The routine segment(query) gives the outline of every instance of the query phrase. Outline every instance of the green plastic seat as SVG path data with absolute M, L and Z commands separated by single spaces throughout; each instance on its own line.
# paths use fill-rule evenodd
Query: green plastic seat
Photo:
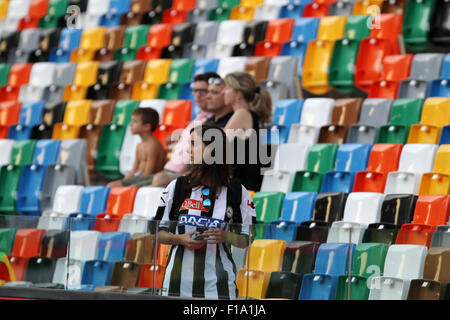
M 168 83 L 164 84 L 159 87 L 157 99 L 169 100 L 176 100 L 180 99 L 181 94 L 182 90 L 182 86 L 181 84 L 173 83 Z
M 387 244 L 375 243 L 363 243 L 356 246 L 353 259 L 352 272 L 350 279 L 350 300 L 368 300 L 370 291 L 368 282 L 371 276 L 382 276 L 384 271 L 385 258 L 389 247 Z M 336 300 L 348 300 L 348 290 L 349 284 L 347 275 L 339 276 Z
M 240 0 L 219 0 L 218 3 L 218 7 L 231 9 L 232 8 L 240 5 Z
M 126 131 L 126 126 L 119 125 L 112 123 L 102 127 L 101 133 L 98 145 L 97 153 L 96 168 L 98 172 L 107 178 L 112 179 L 119 179 L 123 177 L 120 171 L 119 157 Z
M 0 87 L 5 86 L 8 84 L 9 76 L 11 65 L 9 64 L 0 64 Z
M 15 166 L 22 166 L 26 165 L 31 164 L 33 160 L 35 147 L 37 142 L 36 140 L 23 140 L 19 141 L 15 141 L 11 153 L 11 164 Z
M 161 85 L 158 92 L 158 99 L 171 100 L 175 100 L 180 99 L 183 86 L 191 81 L 193 69 L 194 69 L 195 60 L 191 59 L 174 59 L 171 64 L 169 75 L 169 81 L 165 84 Z
M 116 51 L 114 59 L 118 61 L 126 62 L 127 61 L 132 61 L 136 59 L 137 53 L 139 49 L 147 44 L 148 34 L 150 25 L 138 25 L 134 26 L 129 26 L 126 30 L 124 38 L 124 44 L 122 48 Z
M 131 121 L 132 114 L 135 109 L 139 107 L 139 101 L 129 100 L 119 100 L 116 104 L 114 110 L 112 123 L 113 123 L 119 126 L 124 126 L 126 127 Z
M 393 104 L 389 124 L 380 127 L 377 143 L 396 143 L 403 144 L 407 143 L 410 127 L 415 124 L 420 123 L 420 121 L 424 99 L 396 99 Z
M 334 170 L 336 157 L 339 146 L 335 144 L 316 144 L 311 147 L 308 155 L 307 168 L 305 171 L 300 171 L 296 172 L 293 185 L 292 191 L 313 192 L 320 192 L 324 173 Z
M 367 23 L 369 16 L 348 16 L 344 39 L 336 41 L 333 50 L 333 54 L 330 62 L 329 73 L 329 84 L 337 90 L 346 93 L 350 93 L 356 88 L 354 85 L 354 71 L 359 48 L 360 40 L 364 38 L 369 37 L 370 33 Z
M 39 22 L 39 28 L 46 29 L 57 28 L 59 24 L 61 18 L 66 15 L 68 6 L 69 4 L 69 0 L 50 0 L 48 10 L 47 15 L 42 18 Z
M 11 255 L 14 244 L 15 236 L 17 230 L 15 229 L 10 228 L 6 228 L 4 229 L 0 229 L 0 252 L 3 252 L 7 255 Z
M 415 50 L 426 50 L 430 45 L 428 38 L 428 35 L 430 27 L 430 20 L 435 6 L 436 0 L 412 0 L 409 1 L 404 13 L 403 28 L 403 35 L 406 47 Z
M 266 229 L 269 223 L 279 219 L 281 215 L 281 212 L 285 196 L 285 194 L 280 192 L 256 192 L 253 198 L 254 205 L 255 207 L 257 224 L 253 227 L 256 234 L 256 239 L 263 239 L 266 232 Z
M 210 11 L 208 16 L 208 20 L 211 21 L 228 21 L 231 15 L 231 8 L 227 8 L 217 7 L 217 8 Z
M 0 213 L 9 215 L 16 214 L 16 199 L 17 191 L 20 179 L 22 172 L 23 166 L 5 165 L 0 168 L 0 181 L 2 182 L 0 185 Z

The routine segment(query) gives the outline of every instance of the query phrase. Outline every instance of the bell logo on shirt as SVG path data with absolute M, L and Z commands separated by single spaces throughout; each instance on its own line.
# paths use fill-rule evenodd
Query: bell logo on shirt
M 190 199 L 186 199 L 183 203 L 181 207 L 180 206 L 180 211 L 183 210 L 190 210 L 188 209 L 203 211 L 203 212 L 207 212 L 210 210 L 206 208 L 205 208 L 202 201 Z

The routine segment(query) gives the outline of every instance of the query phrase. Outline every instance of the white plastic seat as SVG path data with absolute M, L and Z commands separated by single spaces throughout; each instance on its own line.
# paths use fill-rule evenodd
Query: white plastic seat
M 424 265 L 427 253 L 427 247 L 418 245 L 391 245 L 387 253 L 384 268 L 384 274 L 381 276 L 372 278 L 369 300 L 406 300 L 410 285 L 411 279 L 419 279 L 423 278 Z
M 1 149 L 0 156 L 0 166 L 6 165 L 10 164 L 11 158 L 11 153 L 13 146 L 15 142 L 14 140 L 2 139 L 0 141 L 0 151 Z
M 86 13 L 81 15 L 81 18 L 83 29 L 89 27 L 95 27 L 100 25 L 100 20 L 102 16 L 108 13 L 110 5 L 111 0 L 96 0 L 94 1 L 89 1 L 87 8 Z
M 288 0 L 265 0 L 264 3 L 264 5 L 274 5 L 281 6 L 289 4 L 291 2 Z M 295 4 L 295 1 L 294 2 Z
M 222 21 L 219 25 L 215 42 L 208 45 L 206 57 L 220 59 L 230 57 L 232 56 L 232 52 L 235 45 L 240 43 L 243 41 L 244 31 L 246 23 L 245 21 L 237 20 L 228 20 L 226 21 Z
M 70 237 L 70 259 L 85 261 L 92 260 L 96 259 L 98 250 L 98 244 L 101 234 L 100 232 L 96 231 L 72 231 Z
M 342 220 L 345 222 L 359 223 L 363 227 L 367 228 L 369 224 L 376 223 L 380 221 L 381 212 L 381 208 L 383 203 L 384 198 L 384 194 L 365 192 L 356 192 L 349 194 L 347 199 L 344 211 L 344 216 Z
M 67 217 L 67 215 L 62 213 L 54 212 L 53 212 L 49 210 L 48 211 L 44 211 L 39 218 L 39 219 L 37 227 L 38 229 L 49 230 L 63 230 L 66 225 Z
M 399 163 L 399 167 L 398 171 L 390 172 L 388 176 L 385 188 L 385 194 L 418 194 L 421 180 L 423 173 L 433 171 L 433 167 L 438 146 L 429 144 L 407 144 L 403 147 Z
M 148 232 L 148 226 L 149 222 L 147 219 L 131 214 L 127 214 L 125 215 L 124 215 L 120 222 L 119 228 L 118 232 L 122 232 L 131 234 L 132 235 L 136 233 L 144 233 Z
M 69 268 L 67 268 L 67 258 L 61 258 L 57 260 L 52 282 L 56 284 L 61 284 L 67 287 L 81 285 L 82 273 L 84 264 L 80 261 L 72 259 L 69 260 Z
M 140 187 L 135 197 L 133 210 L 132 215 L 142 217 L 149 220 L 153 219 L 156 214 L 161 193 L 165 189 L 157 187 Z
M 150 99 L 148 100 L 142 100 L 139 105 L 139 108 L 151 108 L 157 111 L 159 115 L 160 123 L 162 122 L 164 108 L 167 102 L 167 100 L 161 99 Z
M 356 222 L 336 221 L 332 223 L 332 225 L 328 233 L 327 239 L 327 243 L 349 243 L 358 244 L 362 243 L 364 233 L 367 228 L 363 225 Z
M 61 213 L 67 216 L 72 213 L 76 213 L 80 211 L 81 198 L 84 187 L 76 185 L 66 185 L 64 186 L 59 186 L 55 194 L 53 202 L 53 212 Z
M 248 58 L 246 57 L 228 57 L 230 58 L 225 58 L 220 60 L 218 67 L 217 72 L 222 78 L 226 76 L 227 74 L 240 71 L 242 72 L 245 71 L 246 63 Z
M 254 20 L 263 20 L 268 21 L 273 20 L 279 18 L 279 15 L 281 10 L 281 6 L 278 4 L 273 4 L 271 5 L 266 4 L 259 6 L 255 9 Z
M 29 84 L 22 86 L 20 90 L 19 101 L 24 102 L 36 102 L 45 100 L 45 94 L 46 88 L 49 88 L 54 85 L 55 81 L 56 69 L 56 64 L 43 62 L 44 63 L 35 63 L 31 69 L 30 78 Z
M 292 187 L 294 180 L 295 174 L 291 172 L 281 171 L 268 171 L 264 174 L 260 192 L 261 191 L 268 192 L 278 192 L 289 193 Z
M 2 28 L 6 31 L 16 31 L 18 28 L 20 20 L 28 15 L 31 0 L 11 0 L 9 2 L 8 11 L 6 16 L 2 24 Z
M 330 124 L 332 113 L 334 106 L 334 99 L 328 98 L 311 98 L 304 101 L 300 122 L 300 123 L 291 125 L 289 136 L 288 143 L 296 143 L 309 144 L 311 145 L 317 143 L 321 127 Z

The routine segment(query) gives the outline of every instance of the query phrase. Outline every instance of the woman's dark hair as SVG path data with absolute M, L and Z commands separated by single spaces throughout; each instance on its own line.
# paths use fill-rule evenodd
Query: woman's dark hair
M 210 153 L 212 159 L 218 160 L 210 164 L 206 163 L 203 156 L 201 164 L 193 164 L 191 169 L 187 176 L 189 181 L 186 187 L 190 189 L 204 185 L 209 187 L 211 191 L 211 195 L 215 197 L 215 196 L 222 186 L 231 187 L 231 167 L 227 162 L 227 148 L 228 141 L 224 131 L 220 127 L 213 124 L 202 124 L 191 129 L 190 133 L 195 132 L 198 137 L 201 137 L 201 141 L 206 145 L 205 154 Z M 208 148 L 213 142 L 215 148 L 212 147 Z

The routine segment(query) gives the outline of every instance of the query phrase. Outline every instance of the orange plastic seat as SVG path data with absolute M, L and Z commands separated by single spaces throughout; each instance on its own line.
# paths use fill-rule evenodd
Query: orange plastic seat
M 256 8 L 257 7 L 264 4 L 264 0 L 241 0 L 240 3 L 241 6 L 250 7 Z
M 279 43 L 274 43 L 267 41 L 261 41 L 256 43 L 254 54 L 255 57 L 266 57 L 270 58 L 280 56 L 282 51 L 283 45 Z
M 407 143 L 410 144 L 416 143 L 431 144 L 438 144 L 441 134 L 441 127 L 426 125 L 416 124 L 411 126 L 409 134 Z
M 430 247 L 431 242 L 435 228 L 432 226 L 422 225 L 408 224 L 404 224 L 398 232 L 395 244 L 423 245 L 424 246 Z
M 399 144 L 375 144 L 372 148 L 369 159 L 368 170 L 357 172 L 354 184 L 353 192 L 374 192 L 383 193 L 389 172 L 397 171 L 403 145 Z
M 374 38 L 383 39 L 388 39 L 391 44 L 393 54 L 400 54 L 400 48 L 399 43 L 398 36 L 402 34 L 403 14 L 380 14 L 379 18 L 373 19 L 373 23 L 379 19 L 379 28 L 373 25 L 371 30 L 370 37 Z
M 172 25 L 168 24 L 155 24 L 150 27 L 146 46 L 139 48 L 137 55 L 137 59 L 141 60 L 145 60 L 156 59 L 160 58 L 163 48 L 170 46 L 172 39 Z
M 331 89 L 328 79 L 328 72 L 333 51 L 334 45 L 334 41 L 313 40 L 309 42 L 305 56 L 302 74 L 302 85 L 305 90 L 318 95 L 328 93 Z
M 117 187 L 111 188 L 106 208 L 106 213 L 112 215 L 116 215 L 121 218 L 126 214 L 133 213 L 134 201 L 138 188 L 131 186 L 126 187 Z
M 16 257 L 20 257 L 29 258 L 39 256 L 41 248 L 41 243 L 44 236 L 47 230 L 37 229 L 18 229 L 16 233 L 13 247 L 12 256 Z
M 254 17 L 255 12 L 255 8 L 253 7 L 236 6 L 231 9 L 230 20 L 235 20 L 252 21 Z
M 190 11 L 196 8 L 196 0 L 173 0 L 172 4 L 172 8 L 176 10 L 183 11 Z
M 354 80 L 357 87 L 364 91 L 369 92 L 372 84 L 379 79 L 382 69 L 382 63 L 385 56 L 390 55 L 392 51 L 390 41 L 385 39 L 366 38 L 361 41 L 355 67 L 355 71 Z
M 6 101 L 8 102 L 4 102 L 0 103 L 0 126 L 9 126 L 17 124 L 19 120 L 19 116 L 22 103 L 21 103 L 17 101 Z
M 450 213 L 450 195 L 421 195 L 418 199 L 416 205 L 413 218 L 413 224 L 419 224 L 428 225 L 436 227 L 440 225 L 444 225 L 448 224 L 449 217 Z
M 158 250 L 156 254 L 157 254 L 156 261 L 158 265 L 166 266 L 168 261 L 168 258 L 171 247 L 171 245 L 163 244 L 160 243 L 158 246 Z
M 307 4 L 306 4 L 303 9 L 302 17 L 316 17 L 320 18 L 322 17 L 326 17 L 328 14 L 330 3 L 324 3 L 312 2 Z
M 285 43 L 291 40 L 292 36 L 293 27 L 296 19 L 288 18 L 279 18 L 269 22 L 267 27 L 266 32 L 265 40 L 274 43 Z
M 47 15 L 49 4 L 49 0 L 31 0 L 27 16 L 19 22 L 18 30 L 33 28 L 38 28 L 40 19 Z
M 97 76 L 100 62 L 96 61 L 89 62 L 78 63 L 74 79 L 73 84 L 66 87 L 64 91 L 63 97 L 63 101 L 67 102 L 71 100 L 82 100 L 86 98 L 87 91 L 89 87 L 95 85 L 97 81 Z
M 162 123 L 157 129 L 154 133 L 155 137 L 165 146 L 165 139 L 171 135 L 175 130 L 180 129 L 184 129 L 188 123 L 191 119 L 192 101 L 188 100 L 169 100 L 164 107 Z
M 377 13 L 381 13 L 381 7 L 382 3 L 386 0 L 362 0 L 355 2 L 353 9 L 353 15 L 374 15 Z
M 138 287 L 153 288 L 160 290 L 162 289 L 162 286 L 166 267 L 162 265 L 150 263 L 151 264 L 142 264 L 139 281 Z
M 63 123 L 56 123 L 53 129 L 52 139 L 56 140 L 75 139 L 79 137 L 80 128 L 85 125 L 89 124 L 89 117 L 92 104 L 92 100 L 78 100 L 74 101 L 69 101 L 67 104 L 64 115 L 64 119 Z
M 95 57 L 96 52 L 104 47 L 105 43 L 106 27 L 94 27 L 90 28 L 85 28 L 82 33 L 79 49 L 73 50 L 71 56 L 71 61 L 76 63 L 93 61 Z

